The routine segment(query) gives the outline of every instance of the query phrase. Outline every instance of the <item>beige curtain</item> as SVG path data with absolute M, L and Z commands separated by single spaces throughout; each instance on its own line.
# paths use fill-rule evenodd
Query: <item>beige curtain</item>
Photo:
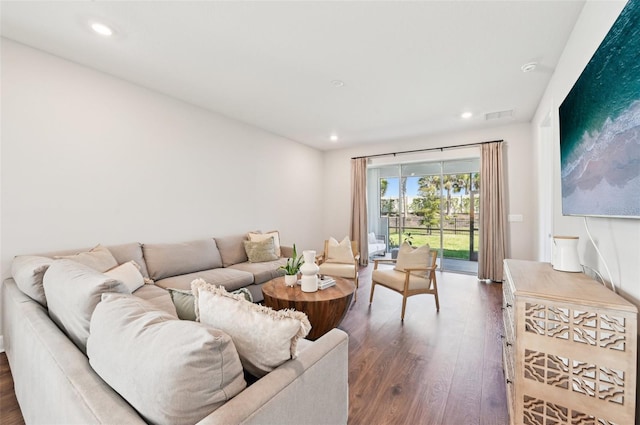
M 502 142 L 492 142 L 481 145 L 481 152 L 480 219 L 480 242 L 478 272 L 478 278 L 501 282 L 503 278 L 503 263 L 506 253 L 506 234 L 504 176 L 502 154 Z
M 365 267 L 368 263 L 368 238 L 367 234 L 368 230 L 367 215 L 366 190 L 367 158 L 355 158 L 351 160 L 351 190 L 352 202 L 351 213 L 350 238 L 358 243 L 360 254 L 360 265 Z

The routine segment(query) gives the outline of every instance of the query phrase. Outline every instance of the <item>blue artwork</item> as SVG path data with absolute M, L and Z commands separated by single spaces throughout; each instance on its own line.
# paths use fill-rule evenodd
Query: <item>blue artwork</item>
M 560 134 L 562 201 L 564 215 L 586 215 L 640 218 L 640 0 L 630 0 L 627 4 L 560 107 Z

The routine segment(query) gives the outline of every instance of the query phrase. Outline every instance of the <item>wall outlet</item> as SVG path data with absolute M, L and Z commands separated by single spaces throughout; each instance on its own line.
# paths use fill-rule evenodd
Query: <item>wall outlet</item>
M 521 214 L 509 214 L 508 217 L 508 221 L 511 222 L 523 222 L 523 215 Z

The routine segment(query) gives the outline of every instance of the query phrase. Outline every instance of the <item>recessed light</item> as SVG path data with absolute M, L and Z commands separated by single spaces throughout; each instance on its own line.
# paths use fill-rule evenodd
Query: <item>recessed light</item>
M 462 112 L 461 117 L 464 119 L 468 119 L 472 117 L 473 115 L 473 113 L 468 111 L 463 113 Z
M 102 23 L 98 22 L 92 22 L 90 26 L 93 31 L 98 34 L 102 36 L 109 37 L 113 35 L 113 29 L 106 25 Z
M 338 140 L 338 136 L 336 134 L 332 134 L 330 137 L 330 140 L 333 142 L 337 142 Z
M 340 80 L 332 80 L 331 83 L 334 87 L 343 87 L 345 85 L 344 81 Z
M 522 72 L 526 73 L 534 71 L 538 65 L 537 62 L 528 62 L 530 63 L 526 63 L 523 65 L 521 67 Z

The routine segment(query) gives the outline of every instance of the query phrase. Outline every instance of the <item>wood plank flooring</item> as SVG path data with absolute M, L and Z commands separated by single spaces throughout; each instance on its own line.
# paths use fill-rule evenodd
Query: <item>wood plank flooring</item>
M 404 325 L 400 320 L 401 296 L 377 286 L 373 304 L 368 306 L 372 265 L 361 271 L 359 295 L 340 327 L 350 334 L 349 351 L 350 425 L 406 425 L 422 424 L 463 425 L 500 425 L 509 423 L 501 360 L 501 285 L 480 283 L 472 276 L 437 272 L 441 311 L 436 313 L 433 295 L 420 295 L 409 298 Z M 6 356 L 3 352 L 0 356 L 0 423 L 4 425 L 24 424 L 13 390 L 13 384 Z

